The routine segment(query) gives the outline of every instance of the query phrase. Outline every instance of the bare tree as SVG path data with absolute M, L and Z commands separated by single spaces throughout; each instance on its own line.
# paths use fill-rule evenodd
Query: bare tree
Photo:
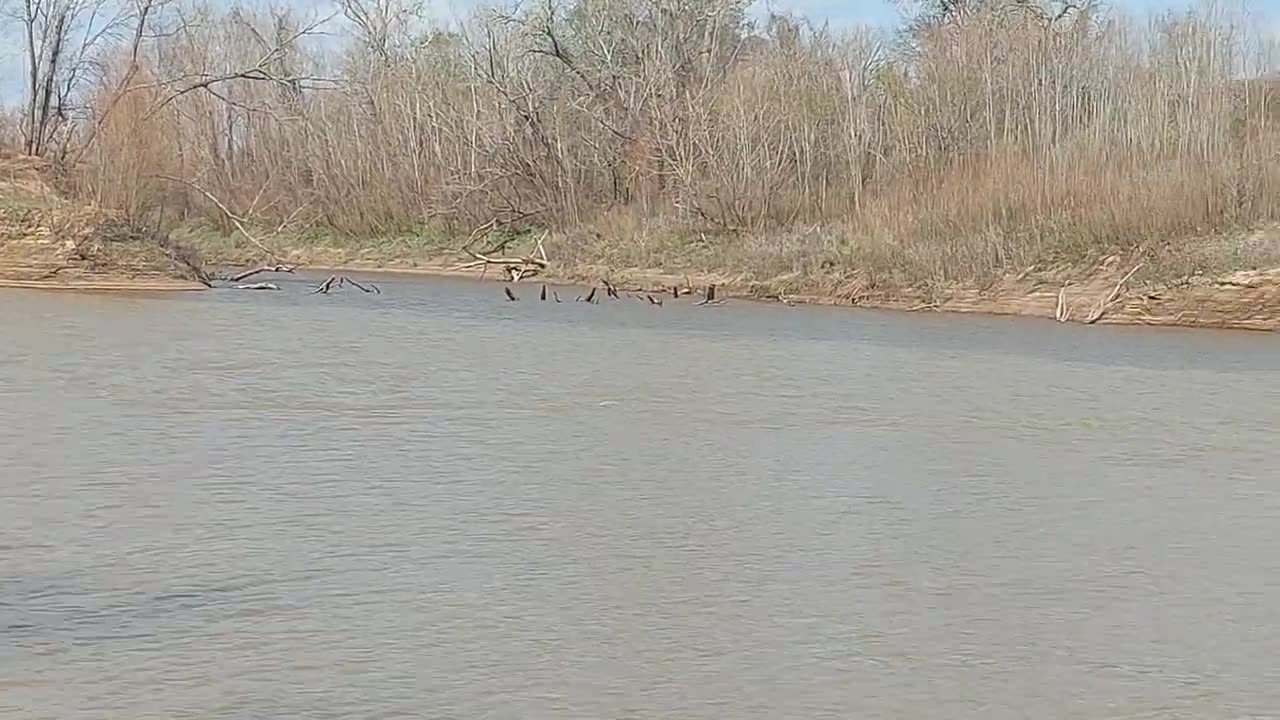
M 25 64 L 23 116 L 23 149 L 29 155 L 47 155 L 55 146 L 55 138 L 65 130 L 80 109 L 77 95 L 94 76 L 100 51 L 118 40 L 131 20 L 149 11 L 150 1 L 144 7 L 113 0 L 14 0 L 17 21 L 21 29 Z

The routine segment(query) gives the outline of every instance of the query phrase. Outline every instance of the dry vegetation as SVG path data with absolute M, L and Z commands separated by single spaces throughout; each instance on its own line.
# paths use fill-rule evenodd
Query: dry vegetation
M 26 123 L 10 118 L 8 134 L 59 165 L 61 184 L 73 195 L 138 222 L 183 228 L 213 259 L 400 264 L 435 259 L 490 219 L 514 237 L 548 228 L 547 248 L 563 276 L 627 272 L 703 273 L 764 295 L 805 294 L 936 306 L 963 288 L 993 288 L 1013 277 L 1055 287 L 1104 270 L 1110 283 L 1141 262 L 1135 282 L 1166 283 L 1280 263 L 1280 83 L 1264 80 L 1275 70 L 1271 48 L 1241 21 L 1214 9 L 1128 21 L 1099 6 L 1020 0 L 943 2 L 898 32 L 832 31 L 784 16 L 753 24 L 743 0 L 533 0 L 512 11 L 482 9 L 451 30 L 435 29 L 402 0 L 341 0 L 334 18 L 303 19 L 286 10 L 219 9 L 182 0 L 142 2 L 116 9 L 115 28 L 86 51 L 94 70 L 54 84 L 54 112 L 41 113 L 50 91 L 33 80 Z

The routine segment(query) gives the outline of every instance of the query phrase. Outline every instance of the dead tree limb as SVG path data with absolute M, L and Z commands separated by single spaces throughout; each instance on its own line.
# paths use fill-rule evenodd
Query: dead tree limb
M 297 267 L 293 265 L 282 265 L 278 264 L 270 266 L 263 266 L 241 272 L 237 274 L 226 277 L 224 281 L 235 283 L 241 282 L 255 275 L 263 273 L 287 273 L 292 274 Z
M 1062 287 L 1058 295 L 1057 303 L 1055 311 L 1055 318 L 1057 322 L 1062 323 L 1067 322 L 1070 318 L 1070 308 L 1067 304 L 1066 299 L 1066 292 L 1068 287 L 1071 283 L 1067 281 Z
M 376 291 L 365 286 L 346 276 L 342 276 L 342 280 L 356 288 L 362 292 L 368 294 L 373 293 Z
M 335 283 L 339 282 L 339 276 L 335 275 L 331 275 L 327 279 L 312 290 L 310 294 L 328 294 Z
M 223 202 L 210 192 L 197 184 L 186 179 L 167 175 L 156 175 L 157 178 L 166 180 L 184 185 L 202 194 L 220 210 L 251 243 L 273 260 L 279 260 L 278 254 L 270 249 L 250 232 L 245 225 L 246 220 L 232 212 Z M 277 232 L 284 228 L 282 224 Z
M 339 289 L 346 285 L 354 287 L 363 293 L 370 294 L 381 294 L 380 288 L 372 283 L 363 284 L 354 280 L 347 276 L 343 275 L 331 275 L 326 280 L 315 287 L 309 294 L 328 294 L 334 290 Z
M 534 255 L 507 255 L 493 256 L 494 252 L 505 253 L 509 239 L 500 242 L 481 253 L 471 248 L 479 239 L 490 232 L 497 226 L 498 222 L 496 218 L 474 229 L 460 249 L 473 259 L 459 264 L 449 269 L 454 272 L 478 267 L 482 268 L 481 277 L 483 278 L 489 266 L 501 266 L 509 282 L 515 282 L 536 275 L 550 266 L 543 243 L 546 231 L 536 241 Z
M 1143 267 L 1144 263 L 1140 263 L 1120 279 L 1120 280 L 1108 296 L 1103 300 L 1099 304 L 1084 321 L 1085 324 L 1093 324 L 1102 318 L 1105 313 L 1119 297 L 1122 288 L 1135 273 Z

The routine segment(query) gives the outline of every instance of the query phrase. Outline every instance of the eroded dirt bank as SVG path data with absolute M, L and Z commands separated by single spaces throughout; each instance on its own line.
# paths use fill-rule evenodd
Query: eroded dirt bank
M 111 213 L 64 199 L 42 180 L 38 160 L 19 157 L 0 157 L 0 286 L 56 289 L 145 291 L 202 289 L 195 259 L 164 236 L 129 224 Z

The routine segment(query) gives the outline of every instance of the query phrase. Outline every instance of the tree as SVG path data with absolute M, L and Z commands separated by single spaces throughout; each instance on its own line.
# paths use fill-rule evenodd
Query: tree
M 98 70 L 98 52 L 130 36 L 129 29 L 133 27 L 132 39 L 135 58 L 147 19 L 155 5 L 155 0 L 11 0 L 9 17 L 16 20 L 20 29 L 24 54 L 23 100 L 20 123 L 23 149 L 27 154 L 45 156 L 66 150 L 66 143 L 55 143 L 59 136 L 66 140 L 65 132 L 82 108 L 79 102 L 81 93 L 93 80 Z

